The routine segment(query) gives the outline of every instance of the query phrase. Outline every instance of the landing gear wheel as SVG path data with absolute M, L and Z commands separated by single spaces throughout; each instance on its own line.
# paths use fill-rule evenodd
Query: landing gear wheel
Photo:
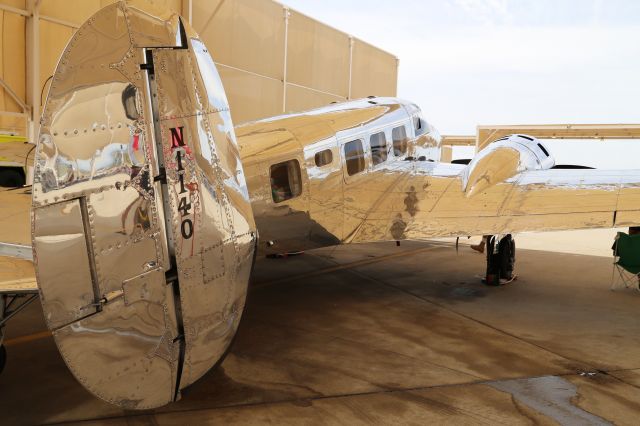
M 7 356 L 5 347 L 3 346 L 5 345 L 0 345 L 0 374 L 1 374 L 4 368 L 6 361 Z

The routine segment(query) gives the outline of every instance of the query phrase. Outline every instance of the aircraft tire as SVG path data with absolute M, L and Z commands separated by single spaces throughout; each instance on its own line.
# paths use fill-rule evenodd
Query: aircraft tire
M 1 374 L 3 370 L 6 363 L 7 356 L 6 349 L 4 345 L 0 345 L 0 374 Z

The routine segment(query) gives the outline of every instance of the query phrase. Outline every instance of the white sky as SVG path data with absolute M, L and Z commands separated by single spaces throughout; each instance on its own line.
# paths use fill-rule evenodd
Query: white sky
M 400 59 L 398 95 L 415 102 L 421 107 L 426 118 L 444 134 L 474 134 L 476 124 L 613 123 L 640 123 L 640 0 L 394 0 L 282 0 L 289 6 L 397 55 Z M 606 148 L 596 143 L 569 143 L 561 141 L 550 144 L 559 163 L 577 163 L 609 168 L 640 168 L 640 141 L 607 142 Z

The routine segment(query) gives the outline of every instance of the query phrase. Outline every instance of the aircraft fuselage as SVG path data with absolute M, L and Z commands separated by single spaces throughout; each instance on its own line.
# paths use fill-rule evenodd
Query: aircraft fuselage
M 515 135 L 496 142 L 484 150 L 467 166 L 440 162 L 440 136 L 435 128 L 426 122 L 417 105 L 394 98 L 372 98 L 332 105 L 305 112 L 277 117 L 237 126 L 236 131 L 254 215 L 260 238 L 259 250 L 268 254 L 290 252 L 343 243 L 386 241 L 531 231 L 628 226 L 640 223 L 640 211 L 634 201 L 640 196 L 637 171 L 562 170 L 554 169 L 554 159 L 542 142 L 525 135 Z

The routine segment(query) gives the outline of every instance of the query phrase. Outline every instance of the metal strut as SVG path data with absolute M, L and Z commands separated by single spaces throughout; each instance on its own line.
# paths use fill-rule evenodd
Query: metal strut
M 34 300 L 38 297 L 38 294 L 31 294 L 27 295 L 23 294 L 6 294 L 2 296 L 2 300 L 3 308 L 0 312 L 0 330 L 4 327 L 8 321 L 10 319 L 21 311 L 27 306 Z M 26 298 L 14 308 L 12 309 L 15 302 L 22 298 Z

